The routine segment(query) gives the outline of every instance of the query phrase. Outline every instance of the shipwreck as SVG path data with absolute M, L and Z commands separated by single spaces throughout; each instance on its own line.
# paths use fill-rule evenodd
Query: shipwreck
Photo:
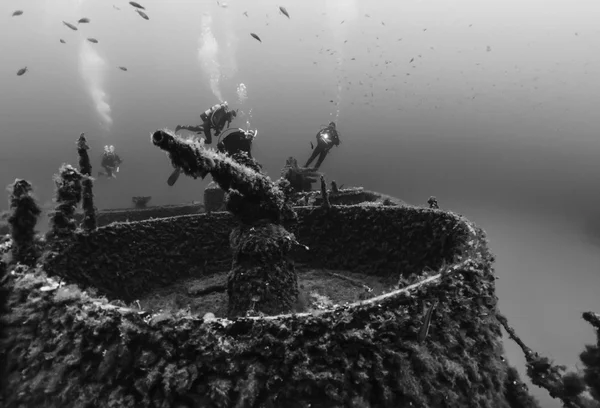
M 91 170 L 85 140 L 79 140 L 80 170 L 65 164 L 55 178 L 58 204 L 51 217 L 51 230 L 44 238 L 33 234 L 39 211 L 30 183 L 19 179 L 9 188 L 12 215 L 8 219 L 11 235 L 0 245 L 2 286 L 0 291 L 2 360 L 0 378 L 3 407 L 490 407 L 537 407 L 514 368 L 503 358 L 502 327 L 510 328 L 497 309 L 493 260 L 484 231 L 459 214 L 439 209 L 435 199 L 427 206 L 411 206 L 395 198 L 358 188 L 343 189 L 308 170 L 295 168 L 289 159 L 280 179 L 273 181 L 247 158 L 231 158 L 164 130 L 153 133 L 150 142 L 167 152 L 173 165 L 189 177 L 202 178 L 211 175 L 220 196 L 201 208 L 167 209 L 143 205 L 128 210 L 99 212 L 93 205 Z M 584 389 L 568 393 L 555 366 L 531 352 L 526 352 L 534 383 L 545 387 L 568 406 L 579 407 Z M 179 303 L 156 310 L 140 301 L 174 284 L 191 279 L 202 283 L 197 291 L 187 291 Z M 185 304 L 185 299 L 214 297 L 214 303 L 204 303 L 201 313 Z M 342 285 L 348 284 L 347 300 L 332 300 Z M 330 282 L 338 283 L 303 289 L 302 282 Z M 316 181 L 321 187 L 315 192 L 306 187 Z M 83 212 L 78 221 L 76 210 L 83 202 Z M 215 276 L 222 276 L 218 284 L 208 285 Z

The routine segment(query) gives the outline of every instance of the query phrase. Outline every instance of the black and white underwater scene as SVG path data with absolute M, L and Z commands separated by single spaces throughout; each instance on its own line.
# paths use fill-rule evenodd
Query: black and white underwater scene
M 590 0 L 0 0 L 0 182 L 5 188 L 0 206 L 0 408 L 600 408 L 600 115 L 600 2 Z

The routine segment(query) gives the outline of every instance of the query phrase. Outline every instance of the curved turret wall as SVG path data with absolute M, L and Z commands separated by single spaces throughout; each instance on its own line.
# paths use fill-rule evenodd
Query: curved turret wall
M 229 213 L 220 212 L 110 225 L 100 228 L 90 234 L 78 234 L 74 243 L 70 247 L 46 261 L 45 269 L 51 275 L 59 276 L 69 281 L 96 288 L 109 297 L 132 301 L 154 288 L 194 274 L 202 274 L 230 269 L 229 234 L 236 222 Z M 415 207 L 389 207 L 369 205 L 334 207 L 328 211 L 320 207 L 296 207 L 299 220 L 297 227 L 290 228 L 299 242 L 309 247 L 309 251 L 298 249 L 294 255 L 296 261 L 310 266 L 363 272 L 384 275 L 390 274 L 407 276 L 413 273 L 421 273 L 426 267 L 436 271 L 442 264 L 451 262 L 468 234 L 466 221 L 451 213 Z
M 1 375 L 6 407 L 266 407 L 509 407 L 505 395 L 506 365 L 502 358 L 500 326 L 494 317 L 496 305 L 492 261 L 483 232 L 453 213 L 410 207 L 355 206 L 299 210 L 298 238 L 311 249 L 298 257 L 309 264 L 396 276 L 429 268 L 418 284 L 372 299 L 322 312 L 255 318 L 207 320 L 188 314 L 146 316 L 135 310 L 120 308 L 81 292 L 75 287 L 60 287 L 40 273 L 12 273 L 4 284 L 9 288 L 9 313 L 4 316 L 6 362 Z M 225 266 L 229 255 L 227 235 L 233 220 L 224 213 L 103 227 L 89 236 L 80 235 L 69 251 L 48 261 L 48 272 L 87 284 L 97 284 L 102 291 L 119 296 L 123 290 L 131 295 L 176 278 L 188 268 Z M 424 302 L 436 303 L 428 335 L 423 338 Z
M 224 202 L 225 192 L 212 182 L 204 190 L 204 204 L 197 203 L 159 206 L 152 206 L 142 209 L 135 208 L 119 209 L 108 209 L 97 211 L 97 225 L 101 227 L 116 222 L 129 222 L 194 214 L 206 212 L 224 211 L 225 207 Z M 352 205 L 367 202 L 377 202 L 386 205 L 406 205 L 403 201 L 393 197 L 361 188 L 341 189 L 339 194 L 330 193 L 330 202 L 334 205 Z M 321 205 L 320 191 L 300 192 L 296 201 L 300 206 L 305 205 L 306 199 L 312 205 Z M 77 214 L 76 218 L 79 223 L 83 220 L 83 214 Z M 5 233 L 9 233 L 7 228 Z M 0 232 L 2 227 L 0 223 Z
M 150 206 L 143 208 L 107 209 L 98 211 L 96 217 L 98 226 L 104 226 L 114 222 L 132 222 L 151 219 L 172 217 L 182 215 L 196 214 L 204 212 L 204 205 L 199 203 L 189 203 L 189 204 Z M 83 214 L 79 213 L 75 216 L 77 222 L 81 223 L 83 219 Z

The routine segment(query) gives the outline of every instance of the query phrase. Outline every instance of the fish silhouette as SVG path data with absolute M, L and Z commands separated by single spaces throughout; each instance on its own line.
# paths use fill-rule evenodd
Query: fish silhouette
M 284 14 L 289 20 L 290 18 L 290 16 L 285 7 L 280 6 L 279 9 L 283 15 Z
M 136 8 L 135 10 L 140 16 L 146 20 L 149 20 L 149 17 L 142 11 Z
M 138 3 L 133 1 L 130 1 L 129 4 L 136 8 L 144 10 L 146 9 Z
M 77 27 L 67 22 L 63 21 L 63 24 L 69 28 L 75 31 L 79 30 L 77 28 Z

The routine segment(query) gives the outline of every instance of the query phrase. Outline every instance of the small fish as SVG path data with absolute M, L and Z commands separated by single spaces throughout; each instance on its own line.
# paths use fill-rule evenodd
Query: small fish
M 248 17 L 248 12 L 246 11 L 244 12 L 243 13 L 244 16 Z
M 120 10 L 120 8 L 115 5 L 113 5 L 113 8 L 117 10 Z
M 284 14 L 289 20 L 290 18 L 290 16 L 287 11 L 285 7 L 281 6 L 280 5 L 279 9 L 283 15 Z
M 489 46 L 487 46 L 486 49 L 487 52 L 491 52 L 491 47 Z
M 340 25 L 344 23 L 345 21 L 346 20 L 342 20 L 342 23 L 341 21 Z
M 370 15 L 369 14 L 365 14 L 365 17 L 370 18 Z
M 123 66 L 119 66 L 118 68 L 123 71 L 128 71 L 128 70 L 127 68 Z
M 23 14 L 23 11 L 21 10 L 17 10 L 13 12 L 12 15 L 13 16 L 19 16 Z
M 414 57 L 408 62 L 411 63 L 414 61 Z
M 25 74 L 28 70 L 28 69 L 29 68 L 25 67 L 20 69 L 17 71 L 17 76 L 21 76 Z
M 145 8 L 138 3 L 133 1 L 130 1 L 129 4 L 138 9 L 146 10 L 145 9 Z
M 314 146 L 312 141 L 310 142 L 311 150 L 314 150 Z
M 251 36 L 257 40 L 262 43 L 262 41 L 258 35 L 254 33 L 250 33 Z
M 382 20 L 381 24 L 384 26 L 385 26 L 385 24 Z
M 136 8 L 135 10 L 140 16 L 146 20 L 149 20 L 149 17 L 142 11 Z
M 63 24 L 67 26 L 69 28 L 75 31 L 79 30 L 77 28 L 77 27 L 67 22 L 63 21 Z
M 98 40 L 94 38 L 87 38 L 88 41 L 92 43 L 97 44 L 98 42 Z
M 66 44 L 66 41 L 62 39 L 60 39 L 60 41 L 62 44 Z
M 353 61 L 357 59 L 353 57 L 353 58 L 350 59 L 353 60 Z
M 78 20 L 78 24 L 85 23 L 89 23 L 90 21 L 90 19 L 88 18 L 80 18 L 82 19 Z

